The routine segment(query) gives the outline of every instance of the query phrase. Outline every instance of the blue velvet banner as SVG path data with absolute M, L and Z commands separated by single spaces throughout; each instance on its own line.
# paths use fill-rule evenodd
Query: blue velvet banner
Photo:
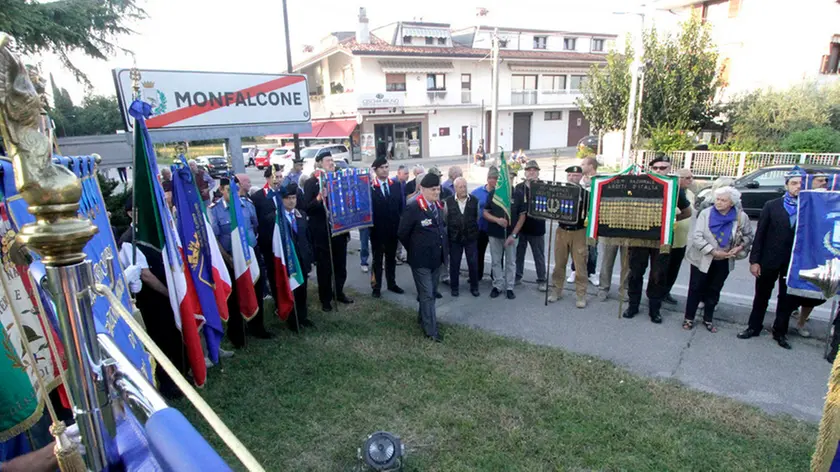
M 321 186 L 326 185 L 328 190 L 328 200 L 330 204 L 331 227 L 333 235 L 343 234 L 353 229 L 369 227 L 373 226 L 372 205 L 370 192 L 371 178 L 370 172 L 366 169 L 349 168 L 321 175 Z
M 111 228 L 105 204 L 96 176 L 95 159 L 91 156 L 75 157 L 73 158 L 54 156 L 54 162 L 66 166 L 80 178 L 83 190 L 79 211 L 79 215 L 89 219 L 99 228 L 99 232 L 85 246 L 84 251 L 92 265 L 95 280 L 99 283 L 111 285 L 107 264 L 111 263 L 115 273 L 114 291 L 126 309 L 131 313 L 134 309 L 120 263 L 118 261 L 118 248 Z M 95 297 L 93 301 L 93 310 L 97 332 L 109 334 L 129 359 L 154 384 L 151 358 L 140 341 L 136 337 L 128 326 L 112 309 L 108 301 L 103 297 Z M 3 172 L 2 189 L 14 231 L 18 233 L 23 225 L 34 222 L 34 218 L 28 211 L 28 205 L 19 194 L 14 183 L 14 170 L 11 162 L 4 160 L 0 163 Z M 51 322 L 58 331 L 54 308 L 42 285 L 46 271 L 37 254 L 31 253 L 35 260 L 30 266 L 30 273 L 41 291 L 41 299 L 48 302 L 43 305 Z
M 825 298 L 820 290 L 812 284 L 801 279 L 798 274 L 802 270 L 812 269 L 825 264 L 827 260 L 840 257 L 840 192 L 828 191 L 800 191 L 798 199 L 798 208 L 796 230 L 792 255 L 787 276 L 788 293 L 809 298 L 821 299 Z

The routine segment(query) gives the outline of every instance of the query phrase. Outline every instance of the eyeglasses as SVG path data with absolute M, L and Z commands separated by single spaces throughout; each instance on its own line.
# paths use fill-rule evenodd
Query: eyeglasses
M 650 168 L 653 170 L 668 170 L 669 168 L 669 166 L 654 166 Z

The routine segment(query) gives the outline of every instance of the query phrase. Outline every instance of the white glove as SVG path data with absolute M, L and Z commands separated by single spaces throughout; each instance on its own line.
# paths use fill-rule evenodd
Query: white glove
M 129 286 L 129 290 L 133 293 L 138 293 L 142 288 L 142 281 L 140 277 L 141 271 L 141 267 L 134 265 L 130 265 L 125 268 L 124 273 Z
M 75 423 L 74 424 L 66 428 L 65 433 L 69 440 L 76 444 L 81 454 L 85 455 L 85 449 L 82 443 L 78 425 L 79 424 Z

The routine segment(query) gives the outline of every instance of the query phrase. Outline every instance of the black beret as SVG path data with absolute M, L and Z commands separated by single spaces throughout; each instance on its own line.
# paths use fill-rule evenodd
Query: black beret
M 290 183 L 285 186 L 280 188 L 279 192 L 282 198 L 285 198 L 291 196 L 297 196 L 298 189 L 298 185 L 295 183 Z
M 430 172 L 425 174 L 421 181 L 420 185 L 425 188 L 430 188 L 435 187 L 440 185 L 440 176 Z
M 667 156 L 660 154 L 655 157 L 651 162 L 650 160 L 649 166 L 652 166 L 660 162 L 664 162 L 669 163 L 671 162 L 669 158 Z
M 566 173 L 583 173 L 582 167 L 577 165 L 568 166 L 565 170 Z
M 268 166 L 264 172 L 264 177 L 267 178 L 271 177 L 272 173 L 281 171 L 284 167 L 277 164 L 273 164 L 269 166 Z
M 221 178 L 220 181 L 220 187 L 223 186 L 229 186 L 230 184 L 230 180 L 227 178 Z
M 376 169 L 384 165 L 388 164 L 387 158 L 383 157 L 377 157 L 373 162 L 371 167 L 375 169 Z
M 321 162 L 322 159 L 326 157 L 331 157 L 331 152 L 327 151 L 326 153 L 316 156 L 315 161 L 317 162 Z

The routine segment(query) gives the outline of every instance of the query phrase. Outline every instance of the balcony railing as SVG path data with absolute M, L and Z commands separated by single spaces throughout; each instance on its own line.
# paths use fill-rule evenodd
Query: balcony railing
M 436 91 L 434 90 L 428 90 L 427 93 L 428 104 L 440 104 L 444 102 L 446 97 L 447 91 L 443 90 Z
M 464 104 L 468 104 L 472 103 L 471 96 L 471 90 L 462 90 L 461 93 L 461 103 Z
M 536 105 L 538 101 L 537 98 L 537 90 L 511 90 L 511 105 Z

